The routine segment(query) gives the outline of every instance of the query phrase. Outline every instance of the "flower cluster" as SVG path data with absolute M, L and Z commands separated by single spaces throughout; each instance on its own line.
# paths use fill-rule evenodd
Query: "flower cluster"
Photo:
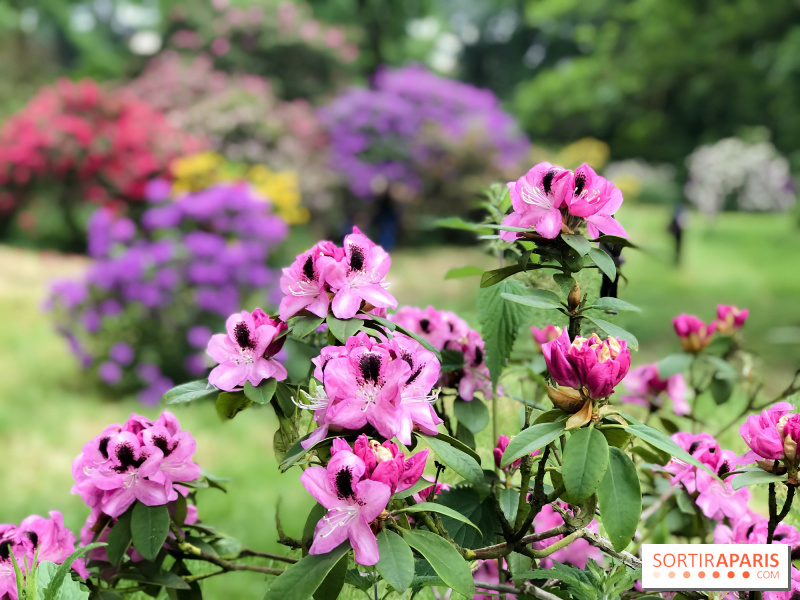
M 666 471 L 672 474 L 671 485 L 682 485 L 691 496 L 706 517 L 713 520 L 722 521 L 726 518 L 734 522 L 747 514 L 747 505 L 750 495 L 746 487 L 734 491 L 730 482 L 737 476 L 725 478 L 721 481 L 715 478 L 708 472 L 695 466 L 674 459 L 664 467 Z M 716 474 L 720 476 L 735 470 L 738 461 L 735 452 L 728 450 L 723 450 L 718 443 L 711 435 L 704 433 L 696 435 L 679 431 L 671 437 L 673 441 Z
M 119 517 L 137 500 L 148 506 L 163 505 L 176 500 L 181 489 L 180 482 L 192 482 L 200 476 L 201 470 L 192 460 L 197 444 L 190 433 L 181 429 L 178 420 L 167 410 L 154 422 L 133 414 L 124 425 L 111 425 L 85 445 L 71 466 L 75 482 L 72 492 L 80 495 L 84 502 L 95 511 L 113 518 Z
M 432 435 L 437 435 L 436 426 L 443 421 L 436 415 L 431 403 L 438 395 L 431 392 L 440 375 L 440 364 L 434 353 L 426 350 L 414 339 L 400 334 L 395 335 L 388 342 L 378 342 L 362 331 L 347 340 L 346 346 L 329 346 L 323 348 L 319 357 L 312 360 L 315 365 L 314 377 L 323 384 L 300 407 L 315 411 L 315 419 L 319 426 L 303 444 L 307 448 L 323 439 L 331 427 L 355 431 L 370 425 L 386 440 L 396 437 L 403 444 L 410 445 L 412 429 L 416 426 L 423 432 Z
M 554 239 L 563 231 L 571 232 L 585 221 L 589 234 L 593 239 L 601 233 L 624 237 L 628 236 L 622 225 L 613 218 L 614 213 L 619 209 L 623 201 L 622 194 L 611 182 L 596 174 L 590 166 L 584 164 L 573 171 L 544 162 L 536 165 L 516 181 L 508 183 L 513 212 L 502 221 L 504 226 L 533 229 L 544 238 Z M 500 231 L 501 238 L 507 241 L 514 241 L 520 234 L 509 231 Z
M 749 316 L 749 310 L 730 305 L 718 305 L 717 310 L 717 319 L 707 324 L 696 316 L 683 313 L 673 319 L 673 325 L 685 351 L 691 353 L 698 353 L 705 349 L 713 340 L 716 333 L 723 335 L 732 335 L 741 329 Z
M 353 194 L 361 198 L 374 198 L 388 189 L 389 194 L 400 199 L 424 192 L 426 177 L 433 176 L 450 178 L 446 173 L 431 167 L 447 158 L 451 164 L 456 157 L 455 151 L 442 148 L 441 138 L 456 146 L 472 145 L 474 156 L 480 156 L 483 164 L 509 165 L 517 162 L 528 153 L 528 140 L 521 134 L 513 117 L 502 111 L 499 101 L 491 92 L 435 75 L 420 65 L 378 71 L 372 88 L 353 88 L 341 95 L 321 112 L 322 121 L 328 126 L 331 138 L 331 161 L 333 166 L 343 174 Z M 451 187 L 458 185 L 460 177 L 453 173 Z
M 226 334 L 214 334 L 208 344 L 207 353 L 219 364 L 211 372 L 208 379 L 209 383 L 223 390 L 230 391 L 241 389 L 247 381 L 256 387 L 262 380 L 272 378 L 283 381 L 287 376 L 286 368 L 273 358 L 282 348 L 285 338 L 281 334 L 287 330 L 286 324 L 268 316 L 258 307 L 252 314 L 246 311 L 231 315 L 226 322 Z
M 169 201 L 169 183 L 155 180 L 148 189 L 153 203 L 143 215 L 140 228 L 127 218 L 119 218 L 107 209 L 96 211 L 89 224 L 89 249 L 95 261 L 81 279 L 55 284 L 47 306 L 55 310 L 58 329 L 67 338 L 84 366 L 94 368 L 104 384 L 128 390 L 145 387 L 141 397 L 145 403 L 155 403 L 172 383 L 205 373 L 204 351 L 213 330 L 249 296 L 270 290 L 278 277 L 266 264 L 270 252 L 288 235 L 287 223 L 270 212 L 270 205 L 245 184 L 220 185 Z
M 43 88 L 23 110 L 9 119 L 0 132 L 0 187 L 7 189 L 0 199 L 0 212 L 9 213 L 16 209 L 22 196 L 35 185 L 48 184 L 62 187 L 58 194 L 71 204 L 87 200 L 101 204 L 142 201 L 148 180 L 165 172 L 174 157 L 203 149 L 204 143 L 183 133 L 170 124 L 154 107 L 126 92 L 107 92 L 92 80 L 72 82 L 63 78 L 55 86 Z
M 612 394 L 616 385 L 620 383 L 628 372 L 631 360 L 626 341 L 611 337 L 601 340 L 595 333 L 587 339 L 578 335 L 572 343 L 565 328 L 559 337 L 542 345 L 542 350 L 549 373 L 558 385 L 578 390 L 584 389 L 589 397 L 596 399 L 606 398 Z
M 682 374 L 676 373 L 664 379 L 659 375 L 657 363 L 640 366 L 630 371 L 623 381 L 625 387 L 630 394 L 621 396 L 621 402 L 634 404 L 646 407 L 653 411 L 657 410 L 662 406 L 664 395 L 671 400 L 674 413 L 679 416 L 690 414 L 690 408 L 687 400 L 688 386 Z
M 25 565 L 33 566 L 35 557 L 39 563 L 46 561 L 61 565 L 75 550 L 75 536 L 64 526 L 62 513 L 55 511 L 51 511 L 48 518 L 32 515 L 24 519 L 18 526 L 11 524 L 0 524 L 0 600 L 17 600 L 17 587 L 15 573 L 11 557 L 13 556 L 22 572 L 26 572 Z M 77 560 L 71 567 L 84 579 L 89 576 L 82 560 Z
M 438 350 L 450 350 L 462 353 L 464 357 L 464 367 L 441 375 L 439 386 L 456 388 L 461 399 L 471 402 L 476 391 L 481 392 L 486 399 L 491 399 L 492 389 L 489 371 L 485 361 L 484 341 L 478 332 L 470 328 L 466 321 L 449 311 L 439 311 L 430 306 L 424 309 L 404 305 L 394 313 L 389 315 L 389 319 L 409 331 L 426 339 Z
M 766 470 L 772 472 L 776 461 L 780 461 L 784 464 L 778 466 L 778 473 L 789 472 L 791 481 L 796 484 L 800 462 L 798 447 L 800 440 L 800 414 L 796 413 L 793 405 L 788 402 L 780 402 L 758 415 L 750 415 L 740 429 L 740 434 L 751 450 L 740 457 L 740 465 L 755 462 Z
M 355 552 L 355 561 L 362 565 L 375 565 L 379 559 L 377 541 L 371 526 L 385 510 L 392 495 L 409 488 L 418 481 L 425 467 L 427 449 L 406 460 L 395 444 L 386 441 L 383 446 L 361 434 L 352 449 L 346 441 L 336 438 L 331 449 L 331 458 L 326 467 L 311 467 L 302 474 L 301 481 L 307 490 L 328 512 L 317 524 L 309 554 L 326 554 L 344 542 L 348 538 Z
M 395 308 L 398 301 L 387 291 L 388 283 L 385 278 L 392 262 L 389 254 L 354 227 L 353 233 L 345 237 L 342 249 L 329 241 L 319 242 L 309 250 L 297 256 L 293 264 L 284 270 L 280 280 L 280 288 L 284 295 L 281 301 L 279 311 L 281 320 L 285 321 L 303 311 L 307 311 L 320 317 L 325 317 L 330 309 L 334 316 L 341 319 L 354 318 L 359 310 Z

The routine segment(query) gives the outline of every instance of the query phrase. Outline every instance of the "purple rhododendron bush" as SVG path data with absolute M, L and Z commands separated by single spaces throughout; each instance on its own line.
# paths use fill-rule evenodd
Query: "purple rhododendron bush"
M 720 304 L 712 321 L 684 313 L 674 317 L 674 352 L 651 364 L 638 359 L 636 335 L 615 324 L 618 313 L 640 309 L 616 296 L 625 253 L 640 251 L 614 216 L 624 201 L 620 190 L 585 164 L 573 171 L 542 162 L 513 182 L 487 190 L 484 222 L 454 224 L 477 232 L 501 266 L 489 271 L 454 264 L 453 276 L 480 276 L 477 331 L 459 315 L 433 307 L 406 306 L 393 294 L 391 256 L 356 227 L 340 242 L 321 240 L 282 267 L 276 314 L 245 304 L 232 274 L 248 271 L 247 257 L 225 255 L 224 228 L 187 234 L 171 251 L 191 254 L 186 277 L 197 286 L 193 302 L 213 313 L 226 312 L 227 320 L 213 332 L 194 312 L 185 359 L 194 362 L 198 345 L 207 351 L 205 377 L 165 391 L 161 402 L 169 407 L 155 421 L 136 415 L 98 431 L 75 453 L 72 491 L 86 503 L 86 521 L 78 539 L 64 528 L 59 512 L 0 527 L 0 599 L 45 598 L 112 600 L 140 593 L 159 598 L 201 598 L 204 580 L 249 571 L 264 575 L 264 600 L 358 598 L 654 599 L 640 587 L 642 543 L 788 544 L 800 560 L 800 533 L 787 521 L 800 480 L 798 378 L 777 397 L 768 397 L 755 374 L 746 341 L 748 310 Z M 283 478 L 296 478 L 315 501 L 299 537 L 288 536 L 277 519 L 274 536 L 286 549 L 278 555 L 240 546 L 204 520 L 202 495 L 223 484 L 194 461 L 197 443 L 171 411 L 190 404 L 197 410 L 216 411 L 222 421 L 273 411 L 279 425 L 272 442 L 279 469 L 252 474 L 265 489 Z M 108 252 L 127 230 L 118 223 L 99 228 L 92 241 L 102 259 L 94 269 L 91 285 L 159 306 L 162 286 L 170 286 L 154 238 L 131 246 L 117 257 Z M 150 209 L 142 223 L 152 231 L 202 209 L 215 215 L 223 190 Z M 306 375 L 292 380 L 279 357 L 288 338 L 310 347 Z M 103 310 L 107 297 L 62 290 L 86 327 L 87 310 Z M 248 247 L 257 261 L 274 240 L 253 223 Z M 758 593 L 763 600 L 796 600 L 800 595 L 800 570 L 792 566 L 792 591 Z M 154 260 L 152 282 L 120 261 Z M 744 455 L 719 443 L 720 434 L 739 430 Z M 700 416 L 698 400 L 718 405 L 713 421 Z M 748 399 L 741 412 L 726 407 L 734 392 Z M 530 335 L 534 353 L 514 349 L 520 335 Z M 501 412 L 519 414 L 514 428 L 500 427 Z M 710 598 L 709 592 L 685 591 L 663 597 Z M 116 345 L 101 360 L 126 363 Z M 712 597 L 742 598 L 736 589 Z M 113 370 L 100 365 L 99 375 L 108 380 Z M 222 271 L 220 282 L 204 279 Z

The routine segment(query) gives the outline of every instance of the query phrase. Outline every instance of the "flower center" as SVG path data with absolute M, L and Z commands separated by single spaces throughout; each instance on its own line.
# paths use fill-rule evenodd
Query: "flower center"
M 351 270 L 355 271 L 359 271 L 363 270 L 365 261 L 365 257 L 363 249 L 357 246 L 351 245 L 350 248 L 351 253 L 350 260 L 350 264 Z
M 118 466 L 114 467 L 117 472 L 121 473 L 126 472 L 130 467 L 139 468 L 144 462 L 144 457 L 136 458 L 133 448 L 128 444 L 122 444 L 116 448 L 116 457 L 120 464 Z
M 337 472 L 335 479 L 335 485 L 338 497 L 343 500 L 348 498 L 352 499 L 356 495 L 352 487 L 352 471 L 348 468 L 344 468 Z
M 238 346 L 242 349 L 248 349 L 252 350 L 255 349 L 255 342 L 252 340 L 250 331 L 247 325 L 243 320 L 234 326 L 234 336 Z

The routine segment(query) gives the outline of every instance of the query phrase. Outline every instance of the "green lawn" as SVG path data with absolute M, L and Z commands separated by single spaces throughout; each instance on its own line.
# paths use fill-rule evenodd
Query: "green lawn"
M 123 421 L 133 411 L 155 417 L 157 410 L 141 408 L 134 399 L 103 400 L 83 375 L 39 308 L 49 278 L 80 270 L 80 261 L 0 247 L 0 456 L 4 458 L 0 478 L 3 500 L 0 504 L 0 522 L 17 522 L 28 514 L 60 509 L 65 515 L 67 525 L 77 533 L 87 513 L 79 498 L 69 493 L 72 482 L 70 463 L 83 444 L 109 423 Z M 745 339 L 758 351 L 768 374 L 768 389 L 779 392 L 800 363 L 800 235 L 792 219 L 783 216 L 734 214 L 708 225 L 696 217 L 687 238 L 685 264 L 678 270 L 671 265 L 665 225 L 669 215 L 660 208 L 626 206 L 619 215 L 633 237 L 647 252 L 626 251 L 624 272 L 631 282 L 620 291 L 623 298 L 644 308 L 643 313 L 619 322 L 636 333 L 643 348 L 634 360 L 635 364 L 679 349 L 669 319 L 679 312 L 692 312 L 710 320 L 718 301 L 751 308 Z M 194 434 L 198 442 L 197 461 L 213 474 L 231 479 L 228 495 L 212 490 L 200 494 L 200 517 L 252 547 L 267 551 L 279 550 L 274 533 L 275 506 L 281 499 L 283 524 L 288 534 L 298 536 L 312 502 L 299 483 L 297 471 L 280 476 L 272 451 L 273 419 L 269 410 L 253 411 L 227 424 L 220 424 L 211 406 L 201 405 L 175 410 L 183 426 Z M 476 324 L 477 277 L 443 282 L 444 274 L 450 267 L 473 264 L 491 269 L 497 262 L 469 247 L 397 251 L 393 254 L 392 291 L 401 303 L 428 304 L 457 311 Z M 260 598 L 265 588 L 261 575 L 233 574 L 209 582 L 207 597 Z M 504 431 L 515 429 L 516 410 L 512 403 L 503 411 Z M 523 333 L 521 349 L 531 344 Z M 719 411 L 727 416 L 731 411 L 727 407 Z

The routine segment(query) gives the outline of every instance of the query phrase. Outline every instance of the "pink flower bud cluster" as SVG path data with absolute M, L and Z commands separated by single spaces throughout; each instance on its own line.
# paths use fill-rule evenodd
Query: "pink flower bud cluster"
M 596 399 L 606 398 L 612 394 L 616 385 L 620 383 L 628 372 L 631 360 L 626 341 L 611 337 L 602 340 L 594 333 L 588 338 L 578 336 L 571 343 L 566 328 L 559 337 L 542 345 L 542 350 L 549 373 L 558 385 L 578 389 L 585 388 L 590 397 Z
M 347 340 L 346 346 L 330 346 L 323 348 L 320 355 L 312 361 L 316 365 L 314 377 L 323 384 L 317 388 L 314 396 L 309 395 L 299 407 L 315 410 L 315 419 L 319 426 L 302 445 L 309 447 L 326 437 L 330 427 L 356 431 L 370 425 L 387 440 L 396 436 L 402 444 L 410 444 L 412 430 L 416 427 L 427 434 L 436 435 L 436 426 L 443 421 L 435 414 L 431 403 L 437 396 L 432 390 L 440 376 L 440 364 L 434 353 L 426 350 L 415 339 L 396 333 L 390 341 L 378 342 L 362 331 Z
M 747 504 L 750 497 L 749 491 L 745 487 L 735 491 L 730 484 L 736 476 L 719 481 L 706 471 L 673 458 L 664 468 L 672 475 L 671 486 L 682 485 L 694 500 L 705 516 L 712 520 L 721 521 L 727 518 L 733 522 L 743 517 L 747 512 Z M 705 465 L 720 477 L 736 469 L 737 457 L 733 451 L 721 449 L 720 445 L 710 434 L 702 433 L 698 435 L 682 432 L 673 435 L 671 439 L 695 458 Z
M 779 466 L 779 473 L 785 472 L 788 467 L 791 478 L 796 482 L 800 459 L 798 455 L 798 443 L 800 443 L 800 414 L 794 412 L 794 406 L 788 402 L 780 402 L 758 415 L 750 415 L 740 429 L 740 434 L 751 450 L 740 458 L 740 464 L 746 464 L 756 462 L 768 471 L 773 471 L 774 461 L 783 461 L 783 465 Z
M 227 391 L 233 391 L 241 388 L 248 381 L 255 386 L 265 379 L 274 378 L 281 381 L 287 377 L 286 369 L 274 357 L 282 348 L 285 338 L 282 334 L 287 330 L 286 324 L 265 314 L 261 309 L 257 308 L 251 313 L 244 311 L 231 315 L 226 322 L 226 334 L 214 334 L 208 344 L 207 354 L 219 364 L 209 374 L 209 383 Z
M 284 296 L 279 309 L 280 318 L 284 321 L 305 311 L 324 318 L 330 309 L 335 317 L 342 319 L 354 318 L 360 309 L 384 308 L 396 308 L 397 302 L 387 290 L 388 284 L 385 278 L 392 262 L 389 254 L 354 227 L 353 233 L 345 237 L 341 248 L 328 241 L 319 242 L 309 250 L 297 256 L 294 263 L 284 270 L 279 283 Z
M 354 449 L 342 438 L 336 438 L 331 449 L 332 456 L 326 467 L 315 466 L 307 469 L 301 476 L 301 480 L 306 489 L 328 512 L 317 524 L 309 554 L 326 554 L 348 539 L 355 553 L 355 561 L 362 565 L 375 565 L 380 558 L 375 534 L 371 526 L 386 508 L 392 495 L 396 492 L 410 488 L 418 481 L 425 467 L 427 449 L 406 460 L 395 444 L 388 442 L 381 445 L 362 434 L 356 441 Z
M 438 350 L 452 350 L 460 352 L 464 355 L 464 368 L 456 371 L 442 374 L 438 385 L 457 388 L 460 398 L 466 401 L 472 401 L 475 391 L 480 391 L 486 399 L 491 399 L 492 389 L 489 371 L 485 361 L 484 341 L 478 332 L 470 328 L 466 321 L 449 311 L 439 311 L 430 306 L 424 309 L 404 305 L 395 313 L 388 316 L 390 320 L 411 332 L 425 338 Z
M 679 416 L 687 415 L 691 411 L 687 400 L 688 392 L 688 387 L 682 374 L 678 373 L 665 379 L 661 379 L 656 363 L 647 365 L 642 365 L 630 371 L 623 381 L 625 387 L 630 394 L 621 396 L 621 402 L 639 405 L 646 407 L 653 411 L 657 410 L 663 405 L 663 395 L 672 401 L 674 413 Z
M 743 327 L 749 315 L 749 310 L 730 305 L 718 305 L 717 310 L 717 319 L 707 324 L 696 316 L 683 313 L 673 319 L 673 325 L 683 347 L 686 352 L 697 353 L 706 348 L 712 341 L 716 333 L 723 335 L 731 335 Z
M 175 483 L 195 481 L 200 475 L 202 469 L 191 460 L 196 448 L 196 442 L 189 432 L 181 430 L 178 420 L 167 410 L 154 423 L 134 413 L 124 425 L 111 425 L 85 445 L 81 453 L 73 460 L 72 469 L 75 482 L 71 492 L 78 494 L 89 507 L 100 511 L 111 517 L 119 517 L 137 500 L 149 506 L 163 505 L 177 499 L 179 487 Z
M 533 229 L 544 238 L 556 238 L 564 229 L 573 230 L 584 220 L 591 238 L 598 237 L 602 233 L 616 236 L 629 237 L 624 228 L 613 216 L 623 203 L 622 193 L 611 182 L 596 174 L 590 166 L 584 164 L 573 171 L 545 162 L 536 165 L 516 181 L 508 183 L 513 212 L 504 219 L 502 225 Z M 501 239 L 513 241 L 520 235 L 514 232 L 500 231 Z
M 75 551 L 75 537 L 64 525 L 62 513 L 55 511 L 51 511 L 48 518 L 32 515 L 24 519 L 18 526 L 11 524 L 0 524 L 0 600 L 18 600 L 16 578 L 12 560 L 12 554 L 20 569 L 26 574 L 25 563 L 33 566 L 35 557 L 38 564 L 45 561 L 61 564 Z M 73 563 L 72 567 L 84 580 L 89 576 L 82 559 Z

